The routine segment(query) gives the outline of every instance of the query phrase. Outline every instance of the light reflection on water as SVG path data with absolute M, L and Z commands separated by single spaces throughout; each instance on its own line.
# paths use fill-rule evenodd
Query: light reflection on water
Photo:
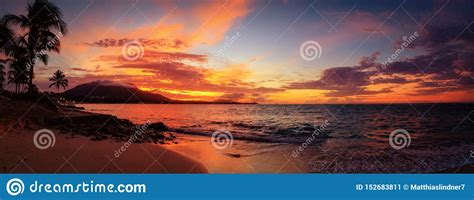
M 87 111 L 115 115 L 121 118 L 126 118 L 136 123 L 143 123 L 148 120 L 155 122 L 160 121 L 179 132 L 188 134 L 209 135 L 216 130 L 224 129 L 230 131 L 236 140 L 283 144 L 277 150 L 291 158 L 291 151 L 296 148 L 312 134 L 316 128 L 327 120 L 329 124 L 313 143 L 297 158 L 292 158 L 301 163 L 306 163 L 308 167 L 307 171 L 318 172 L 430 172 L 466 164 L 466 157 L 474 146 L 474 123 L 469 116 L 470 112 L 474 110 L 474 104 L 418 104 L 372 105 L 223 105 L 141 104 L 83 104 Z M 390 147 L 388 140 L 390 132 L 397 129 L 404 129 L 409 132 L 412 140 L 411 145 L 404 149 L 397 151 Z M 246 147 L 248 151 L 258 150 L 260 145 L 252 143 Z

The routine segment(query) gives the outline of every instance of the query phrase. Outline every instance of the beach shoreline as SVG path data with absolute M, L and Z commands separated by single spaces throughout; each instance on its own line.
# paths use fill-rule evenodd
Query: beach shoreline
M 233 140 L 232 145 L 216 147 L 212 142 L 212 137 L 200 135 L 191 135 L 176 133 L 178 143 L 174 144 L 165 144 L 163 147 L 193 158 L 200 162 L 208 169 L 209 173 L 226 174 L 274 174 L 278 173 L 287 174 L 292 174 L 309 173 L 308 166 L 303 163 L 291 158 L 287 152 L 294 148 L 294 144 L 271 143 L 265 142 L 253 142 L 242 140 Z
M 173 136 L 165 132 L 166 127 L 158 126 L 162 124 L 157 123 L 145 130 L 130 143 L 129 139 L 135 134 L 137 129 L 136 125 L 127 120 L 119 119 L 112 115 L 99 114 L 67 108 L 51 108 L 46 105 L 25 101 L 12 101 L 5 98 L 0 99 L 2 105 L 1 112 L 10 114 L 0 116 L 0 137 L 2 157 L 0 159 L 0 173 L 208 173 L 207 169 L 200 163 L 189 157 L 165 148 L 157 144 L 162 144 L 173 141 Z M 53 140 L 43 141 L 47 138 L 35 138 L 35 134 L 46 130 L 53 134 Z M 49 142 L 47 146 L 41 146 L 42 142 Z M 121 151 L 120 156 L 115 152 Z
M 233 144 L 223 149 L 217 148 L 212 143 L 212 138 L 207 134 L 189 134 L 174 132 L 174 127 L 168 127 L 163 123 L 150 120 L 141 124 L 121 115 L 102 113 L 68 107 L 64 108 L 53 109 L 43 105 L 35 105 L 31 102 L 21 102 L 2 99 L 1 111 L 10 115 L 0 117 L 0 129 L 2 133 L 0 140 L 3 144 L 0 150 L 4 155 L 0 160 L 0 168 L 2 173 L 115 173 L 341 173 L 324 168 L 319 171 L 313 169 L 305 159 L 293 158 L 289 152 L 299 147 L 300 143 L 264 142 L 241 140 L 237 137 L 233 139 Z M 53 132 L 56 138 L 54 146 L 44 150 L 38 149 L 33 143 L 34 133 L 42 129 L 47 129 Z M 472 166 L 468 163 L 462 166 L 446 169 L 435 170 L 427 173 L 474 173 Z M 310 150 L 306 150 L 308 155 L 312 154 Z M 359 173 L 355 171 L 342 173 Z
M 21 133 L 11 133 L 6 135 L 1 139 L 4 144 L 0 147 L 0 151 L 4 152 L 0 160 L 0 165 L 1 173 L 208 173 L 207 169 L 200 163 L 189 157 L 152 143 L 135 143 L 131 145 L 118 157 L 114 155 L 115 151 L 123 147 L 125 143 L 110 140 L 94 141 L 87 137 L 78 135 L 64 134 L 55 134 L 55 145 L 45 149 L 38 149 L 33 142 L 34 131 L 26 131 Z M 51 130 L 55 132 L 59 130 Z

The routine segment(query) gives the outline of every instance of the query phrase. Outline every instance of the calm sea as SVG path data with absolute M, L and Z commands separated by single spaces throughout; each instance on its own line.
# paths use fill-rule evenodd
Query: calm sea
M 211 136 L 216 130 L 227 131 L 237 140 L 256 144 L 261 143 L 272 143 L 280 145 L 290 159 L 295 159 L 306 164 L 309 172 L 340 173 L 362 172 L 366 173 L 403 172 L 423 173 L 432 172 L 474 163 L 473 153 L 474 149 L 474 104 L 424 104 L 328 105 L 210 105 L 150 104 L 83 104 L 87 111 L 109 114 L 128 119 L 138 124 L 148 122 L 163 122 L 176 132 L 193 135 L 204 135 Z

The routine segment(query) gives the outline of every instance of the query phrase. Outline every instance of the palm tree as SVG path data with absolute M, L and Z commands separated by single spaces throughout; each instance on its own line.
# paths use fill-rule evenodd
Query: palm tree
M 64 74 L 61 70 L 57 70 L 49 80 L 53 83 L 49 86 L 50 89 L 53 85 L 54 86 L 57 88 L 59 94 L 60 85 L 61 86 L 62 86 L 65 90 L 67 86 L 68 88 L 68 80 L 67 80 L 65 75 Z
M 48 57 L 47 52 L 52 51 L 59 53 L 60 51 L 60 43 L 57 35 L 52 32 L 58 30 L 61 35 L 66 33 L 66 24 L 63 20 L 61 10 L 54 4 L 46 0 L 35 0 L 33 4 L 29 3 L 27 7 L 28 15 L 18 15 L 8 14 L 3 17 L 2 21 L 7 25 L 11 23 L 18 25 L 27 33 L 20 37 L 20 41 L 24 44 L 28 51 L 27 54 L 22 54 L 27 56 L 29 61 L 27 62 L 28 66 L 27 68 L 28 72 L 28 88 L 33 88 L 34 70 L 34 65 L 39 58 L 46 66 L 48 62 Z
M 10 43 L 14 36 L 14 34 L 12 30 L 7 26 L 6 25 L 4 21 L 0 21 L 0 52 L 3 52 L 4 47 L 8 44 Z
M 6 73 L 4 72 L 5 68 L 5 61 L 1 60 L 3 61 L 0 61 L 0 91 L 2 91 L 4 87 L 3 84 L 4 80 L 5 82 L 5 77 Z
M 8 54 L 4 51 L 5 47 L 7 50 L 10 43 L 11 45 L 14 35 L 13 31 L 8 27 L 7 27 L 3 21 L 0 21 L 0 53 Z M 6 74 L 4 70 L 6 65 L 9 60 L 7 59 L 3 60 L 0 60 L 0 90 L 3 90 L 3 83 L 5 80 L 5 76 Z
M 31 62 L 29 61 L 28 50 L 24 42 L 19 38 L 12 38 L 9 43 L 4 46 L 2 50 L 8 58 L 3 62 L 9 64 L 8 79 L 8 83 L 11 84 L 11 83 L 15 84 L 15 92 L 18 93 L 29 87 L 25 87 L 28 85 L 30 77 L 29 76 L 29 72 L 26 66 L 31 66 Z
M 24 91 L 26 87 L 27 88 L 29 87 L 28 84 L 29 77 L 28 77 L 26 68 L 27 64 L 27 60 L 23 59 L 12 59 L 10 62 L 10 70 L 8 73 L 8 83 L 11 84 L 15 84 L 15 93 L 18 93 Z

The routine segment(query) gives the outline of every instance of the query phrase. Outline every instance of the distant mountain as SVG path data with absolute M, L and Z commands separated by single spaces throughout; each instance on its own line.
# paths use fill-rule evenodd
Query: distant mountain
M 79 85 L 62 93 L 64 97 L 68 99 L 82 102 L 95 103 L 137 103 L 141 102 L 148 103 L 168 103 L 172 101 L 172 100 L 162 95 L 144 91 L 139 89 L 135 85 L 128 83 L 124 83 L 108 80 L 99 80 Z
M 63 97 L 69 100 L 73 100 L 77 102 L 90 103 L 141 103 L 139 102 L 148 103 L 161 103 L 184 104 L 243 104 L 241 103 L 229 100 L 203 101 L 191 101 L 173 100 L 162 95 L 149 92 L 138 89 L 135 85 L 131 84 L 108 80 L 99 80 L 79 85 L 62 93 Z
M 206 101 L 190 101 L 176 100 L 172 100 L 171 103 L 174 104 L 258 104 L 254 102 L 248 103 L 239 102 L 231 100 L 224 100 Z

